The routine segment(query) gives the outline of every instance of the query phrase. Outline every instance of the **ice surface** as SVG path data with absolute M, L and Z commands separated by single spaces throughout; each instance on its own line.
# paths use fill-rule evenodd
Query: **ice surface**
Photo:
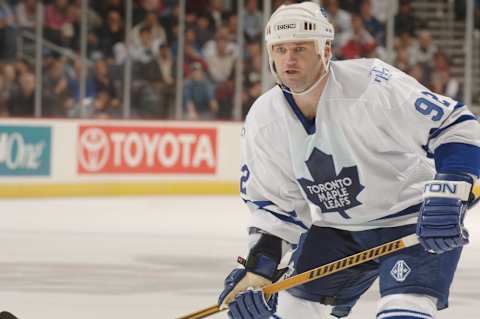
M 22 319 L 49 319 L 53 318 L 90 319 L 174 318 L 214 304 L 225 276 L 235 265 L 236 256 L 245 252 L 247 210 L 238 197 L 144 197 L 0 200 L 0 310 L 8 310 Z M 438 314 L 440 319 L 455 318 L 470 319 L 479 318 L 476 303 L 480 298 L 480 208 L 470 212 L 466 222 L 472 236 L 472 242 L 465 250 L 452 288 L 450 308 Z M 349 318 L 354 319 L 374 318 L 377 293 L 376 286 L 363 297 Z M 210 318 L 226 318 L 225 313 Z

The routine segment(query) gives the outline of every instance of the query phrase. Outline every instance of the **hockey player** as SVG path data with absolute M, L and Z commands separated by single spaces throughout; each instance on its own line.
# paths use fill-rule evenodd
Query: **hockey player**
M 249 226 L 250 249 L 245 268 L 237 268 L 225 279 L 225 288 L 219 299 L 219 304 L 229 306 L 229 317 L 236 319 L 268 318 L 299 319 L 345 317 L 364 292 L 379 278 L 381 298 L 378 303 L 377 319 L 434 319 L 438 310 L 448 307 L 449 290 L 463 246 L 468 243 L 468 233 L 463 224 L 466 208 L 475 200 L 472 189 L 480 171 L 480 127 L 474 115 L 462 103 L 430 91 L 408 75 L 377 59 L 331 61 L 334 32 L 322 9 L 312 1 L 299 4 L 285 5 L 275 11 L 266 26 L 265 35 L 271 70 L 279 84 L 259 97 L 248 114 L 242 134 L 241 196 L 251 210 Z M 277 265 L 288 248 L 295 248 L 290 265 L 293 275 L 416 232 L 421 244 L 406 249 L 279 293 L 276 313 L 273 298 L 264 298 L 259 288 L 277 279 Z

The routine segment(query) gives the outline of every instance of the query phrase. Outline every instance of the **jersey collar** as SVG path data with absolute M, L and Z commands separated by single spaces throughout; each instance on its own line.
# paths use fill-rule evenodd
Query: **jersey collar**
M 309 136 L 314 134 L 316 130 L 315 123 L 315 116 L 314 118 L 310 120 L 311 119 L 306 118 L 295 101 L 292 94 L 282 90 L 282 92 L 284 95 L 290 107 L 297 117 L 303 126 Z

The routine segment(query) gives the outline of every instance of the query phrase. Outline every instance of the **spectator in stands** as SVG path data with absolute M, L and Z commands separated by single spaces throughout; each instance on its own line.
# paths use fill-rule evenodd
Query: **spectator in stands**
M 42 114 L 43 116 L 54 117 L 61 117 L 66 115 L 67 99 L 69 95 L 68 88 L 68 79 L 66 75 L 64 65 L 65 63 L 63 58 L 49 58 L 46 63 L 47 67 L 46 71 L 43 77 L 43 87 Z
M 408 54 L 408 50 L 404 47 L 398 47 L 395 52 L 395 55 L 394 66 L 403 71 L 407 73 L 408 73 L 411 68 L 409 55 Z
M 260 80 L 249 87 L 245 95 L 243 96 L 242 101 L 242 119 L 244 119 L 253 103 L 263 92 L 262 91 L 262 86 Z
M 174 86 L 175 82 L 173 77 L 174 63 L 175 62 L 170 49 L 165 43 L 160 46 L 159 52 L 155 60 L 157 64 L 157 70 L 158 78 L 152 81 L 152 86 L 157 93 L 158 97 L 158 101 L 155 116 L 163 118 L 169 117 L 173 115 L 173 107 L 175 95 Z
M 20 59 L 18 59 L 15 64 L 15 66 L 16 76 L 19 77 L 23 76 L 23 75 L 28 73 L 32 73 L 32 69 L 30 64 L 26 61 L 28 60 Z
M 80 59 L 76 59 L 73 64 L 73 71 L 68 77 L 68 84 L 69 98 L 66 103 L 68 110 L 68 117 L 80 117 L 84 116 L 89 117 L 91 104 L 96 94 L 95 80 L 91 73 L 86 70 L 85 90 L 85 94 L 82 101 L 80 98 L 80 77 L 81 69 L 82 65 Z
M 184 19 L 186 29 L 193 29 L 196 27 L 197 21 L 197 15 L 196 13 L 191 11 L 187 11 L 185 15 L 185 21 Z
M 432 91 L 437 93 L 451 97 L 457 100 L 463 100 L 462 94 L 463 95 L 460 84 L 458 80 L 450 76 L 450 72 L 444 72 L 442 73 L 434 73 L 432 76 L 430 87 Z
M 197 46 L 196 35 L 194 29 L 187 29 L 185 33 L 184 52 L 184 76 L 188 76 L 191 70 L 190 65 L 196 62 L 200 63 L 204 70 L 208 69 L 208 65 L 204 58 L 204 54 L 202 54 L 201 49 Z M 175 52 L 174 54 L 176 55 L 176 47 L 173 51 Z M 208 44 L 214 40 L 211 40 L 206 43 Z
M 32 29 L 35 27 L 36 17 L 36 12 L 37 0 L 24 0 L 19 2 L 15 8 L 16 17 L 17 19 L 17 23 L 20 28 L 28 29 Z
M 350 59 L 371 56 L 372 52 L 374 52 L 376 47 L 376 43 L 373 37 L 365 28 L 361 17 L 357 14 L 353 14 L 351 21 L 352 28 L 351 32 L 343 34 L 340 40 L 340 57 L 346 59 Z
M 395 16 L 394 20 L 395 36 L 399 36 L 404 33 L 407 33 L 412 36 L 415 36 L 417 24 L 415 16 L 411 4 L 411 0 L 399 0 L 399 8 L 398 12 Z
M 218 104 L 215 98 L 213 85 L 205 78 L 203 68 L 200 63 L 193 63 L 191 66 L 191 72 L 190 79 L 185 81 L 183 93 L 184 97 L 183 98 L 186 115 L 186 119 L 193 120 L 211 120 L 215 118 L 218 111 Z
M 8 76 L 6 71 L 6 67 L 8 67 L 8 64 L 0 64 L 0 117 L 3 116 L 8 116 L 8 101 L 10 98 L 11 93 L 13 90 L 14 86 L 11 79 L 8 78 L 13 76 Z M 13 70 L 13 68 L 9 69 Z M 13 71 L 9 71 L 10 73 Z
M 134 63 L 134 64 L 138 64 L 134 67 L 139 67 L 139 63 L 144 65 L 150 63 L 153 59 L 154 55 L 158 53 L 159 46 L 162 42 L 158 39 L 154 39 L 150 27 L 145 26 L 139 31 L 140 43 L 132 43 L 131 48 L 131 57 Z M 142 70 L 139 74 L 141 75 Z
M 95 61 L 95 70 L 94 81 L 95 89 L 98 95 L 99 92 L 106 92 L 109 97 L 109 102 L 113 108 L 118 108 L 120 105 L 120 101 L 117 97 L 117 89 L 114 82 L 114 79 L 109 72 L 108 63 L 106 59 L 99 59 Z
M 4 99 L 6 100 L 10 99 L 10 97 L 11 93 L 17 89 L 18 84 L 17 80 L 17 76 L 14 64 L 10 63 L 7 63 L 3 65 L 3 87 L 4 91 L 0 93 L 1 94 L 2 94 Z
M 362 0 L 360 7 L 360 15 L 363 21 L 366 30 L 374 37 L 377 44 L 383 46 L 385 45 L 385 35 L 384 28 L 380 21 L 373 15 L 372 11 L 372 7 L 371 0 Z
M 257 0 L 247 0 L 245 6 L 244 18 L 243 19 L 245 35 L 247 41 L 256 40 L 260 40 L 262 35 L 263 29 L 263 16 L 261 12 L 257 8 Z
M 234 103 L 235 87 L 235 78 L 234 76 L 235 72 L 232 72 L 229 78 L 225 81 L 217 85 L 215 91 L 215 97 L 218 103 L 218 112 L 216 118 L 219 119 L 225 119 L 229 120 L 232 119 L 232 108 Z
M 202 15 L 197 18 L 195 29 L 194 27 L 196 42 L 196 46 L 200 48 L 202 48 L 205 44 L 207 42 L 214 38 L 214 34 L 213 29 L 210 25 L 210 21 L 206 15 Z
M 227 35 L 223 32 L 219 31 L 216 35 L 214 41 L 214 45 L 211 49 L 205 52 L 205 59 L 208 65 L 208 70 L 210 77 L 214 83 L 218 84 L 222 82 L 226 81 L 231 74 L 233 70 L 237 56 L 235 51 L 235 47 L 230 45 Z
M 398 0 L 393 1 L 377 0 L 371 0 L 372 8 L 372 13 L 380 22 L 383 26 L 385 26 L 393 8 L 397 8 L 396 7 Z
M 31 73 L 27 73 L 22 75 L 19 79 L 19 85 L 13 91 L 8 101 L 8 112 L 10 116 L 17 117 L 33 117 L 34 113 L 35 101 L 35 76 Z
M 227 19 L 226 25 L 228 33 L 229 36 L 231 41 L 236 41 L 237 37 L 238 15 L 237 17 L 237 14 L 231 14 L 230 13 Z
M 8 111 L 8 105 L 7 101 L 8 101 L 7 97 L 5 93 L 6 93 L 3 87 L 4 87 L 4 80 L 3 75 L 0 71 L 0 118 L 9 116 Z
M 455 19 L 458 21 L 464 21 L 466 20 L 467 8 L 467 0 L 456 0 L 451 2 L 455 3 L 454 4 L 455 15 Z M 474 10 L 473 8 L 474 16 L 474 25 L 475 29 L 480 30 L 480 0 L 474 0 Z M 480 37 L 480 34 L 478 34 L 477 37 Z
M 88 4 L 93 7 L 98 14 L 102 17 L 106 17 L 109 15 L 110 11 L 117 11 L 123 19 L 125 12 L 124 0 L 104 0 L 102 1 L 92 1 Z
M 87 21 L 87 53 L 90 57 L 92 53 L 96 51 L 98 44 L 97 34 L 96 31 L 100 28 L 103 23 L 102 19 L 95 10 L 94 10 L 88 5 L 85 13 Z M 74 30 L 70 45 L 68 45 L 76 51 L 80 50 L 81 19 L 82 13 L 81 4 L 82 0 L 74 0 L 70 7 L 71 15 L 73 18 L 73 26 Z
M 140 117 L 151 118 L 167 118 L 173 115 L 174 94 L 175 92 L 174 88 L 173 69 L 174 61 L 169 47 L 165 44 L 161 44 L 159 49 L 152 62 L 144 69 L 144 73 L 142 77 L 143 81 L 135 81 L 134 89 L 135 107 L 137 113 Z
M 411 53 L 414 49 L 413 47 L 415 46 L 417 41 L 416 37 L 413 36 L 407 32 L 404 32 L 394 39 L 394 46 L 395 48 L 399 48 L 401 47 L 406 49 Z
M 244 60 L 245 60 L 244 65 L 244 84 L 247 89 L 256 83 L 261 81 L 262 71 L 262 63 L 261 48 L 259 42 L 249 42 L 247 45 L 247 49 L 246 51 L 247 55 Z
M 190 13 L 194 12 L 195 14 L 202 15 L 207 13 L 209 2 L 209 0 L 186 0 L 186 9 L 187 13 Z
M 216 29 L 224 25 L 226 11 L 224 7 L 224 0 L 210 0 L 210 4 L 209 7 L 208 12 L 210 19 L 213 23 L 213 25 Z
M 140 0 L 139 2 L 145 11 L 150 12 L 156 15 L 157 16 L 161 15 L 166 8 L 166 7 L 165 3 L 161 0 Z
M 425 86 L 429 86 L 430 79 L 430 75 L 426 74 L 425 69 L 423 65 L 419 63 L 417 63 L 409 70 L 408 74 L 415 78 L 418 82 L 422 83 Z
M 409 54 L 412 60 L 410 64 L 414 65 L 418 63 L 429 65 L 427 64 L 431 64 L 434 56 L 437 51 L 437 46 L 433 42 L 431 34 L 428 30 L 424 30 L 419 32 L 418 37 L 418 41 L 413 45 Z
M 47 5 L 45 12 L 45 37 L 49 40 L 59 45 L 67 46 L 70 45 L 74 36 L 74 25 L 75 16 L 71 7 L 68 0 L 56 0 L 51 4 Z
M 249 50 L 252 54 L 245 66 L 245 77 L 244 82 L 245 90 L 242 99 L 242 119 L 246 114 L 246 113 L 255 100 L 261 95 L 262 91 L 261 77 L 262 75 L 262 62 L 261 51 L 258 52 L 252 48 Z
M 338 0 L 329 0 L 325 2 L 325 7 L 327 11 L 329 19 L 334 26 L 335 34 L 333 45 L 334 50 L 336 50 L 336 55 L 339 56 L 340 45 L 339 40 L 343 37 L 345 33 L 351 32 L 351 17 L 350 13 L 343 9 L 339 8 Z
M 13 12 L 9 4 L 6 0 L 0 0 L 0 59 L 11 59 L 15 57 L 16 51 L 16 34 L 15 17 Z
M 358 0 L 339 0 L 339 4 L 341 8 L 352 13 L 359 13 L 360 9 L 359 7 L 360 3 Z
M 133 67 L 132 97 L 135 101 L 134 108 L 139 116 L 144 117 L 158 117 L 164 115 L 163 107 L 159 108 L 159 98 L 164 96 L 166 87 L 162 87 L 162 92 L 157 91 L 153 82 L 160 82 L 162 75 L 159 71 L 158 58 L 160 55 L 160 48 L 166 44 L 158 39 L 152 39 L 151 29 L 145 26 L 140 30 L 141 42 L 141 47 L 131 47 L 131 56 L 134 62 Z M 165 103 L 165 101 L 160 102 Z
M 158 47 L 158 43 L 166 43 L 166 34 L 164 28 L 160 24 L 155 13 L 149 12 L 143 21 L 132 28 L 131 33 L 131 45 L 139 48 L 142 44 L 143 39 L 141 34 L 140 34 L 142 30 L 149 29 L 152 42 Z
M 163 15 L 159 17 L 159 22 L 165 30 L 167 37 L 167 42 L 171 47 L 174 41 L 178 34 L 174 29 L 177 24 L 178 26 L 179 8 L 178 1 L 175 1 L 173 5 L 171 4 L 167 6 L 168 10 Z
M 197 39 L 197 34 L 194 28 L 187 28 L 185 34 L 184 39 L 185 43 L 185 47 L 188 46 L 192 48 L 200 57 L 201 55 L 202 46 L 199 45 L 200 42 Z
M 459 81 L 451 76 L 450 69 L 450 64 L 448 56 L 444 52 L 439 50 L 434 54 L 433 63 L 433 72 L 431 78 L 431 87 L 432 91 L 451 97 L 457 100 L 463 99 Z
M 173 70 L 174 72 L 174 62 L 175 62 L 170 49 L 166 44 L 161 44 L 157 55 L 155 60 L 158 66 L 158 72 L 160 81 L 167 85 L 173 85 L 174 83 Z
M 110 60 L 114 60 L 118 61 L 115 55 L 115 52 L 123 51 L 127 50 L 124 44 L 125 36 L 125 30 L 123 21 L 120 12 L 114 10 L 109 11 L 105 22 L 102 26 L 97 32 L 98 36 L 98 49 L 102 54 L 103 57 Z
M 258 92 L 261 93 L 262 87 L 261 81 L 262 79 L 262 49 L 261 44 L 257 41 L 254 41 L 247 43 L 246 51 L 246 55 L 244 59 L 244 78 L 242 94 L 242 119 L 246 114 L 246 113 L 255 100 L 260 94 L 256 95 L 252 93 Z M 231 108 L 232 99 L 231 99 L 229 103 Z M 233 91 L 232 96 L 233 98 Z
M 474 16 L 475 26 L 477 30 L 480 30 L 480 0 L 476 0 L 475 3 L 475 12 Z
M 246 42 L 246 49 L 244 53 L 245 64 L 247 65 L 251 62 L 250 60 L 254 58 L 262 55 L 262 43 L 258 41 L 248 41 L 250 42 Z
M 114 98 L 110 95 L 108 91 L 102 91 L 99 91 L 92 102 L 92 104 L 89 108 L 89 114 L 86 114 L 86 117 L 91 117 L 99 119 L 107 119 L 116 118 L 120 117 L 121 113 L 120 111 L 119 104 L 116 103 Z

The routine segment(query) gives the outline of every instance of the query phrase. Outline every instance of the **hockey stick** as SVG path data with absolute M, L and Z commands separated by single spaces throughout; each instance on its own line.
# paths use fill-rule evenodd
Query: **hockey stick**
M 3 311 L 1 312 L 0 313 L 0 319 L 18 319 L 18 318 L 9 312 L 7 311 Z
M 311 281 L 343 270 L 372 260 L 382 256 L 390 254 L 419 243 L 416 234 L 412 234 L 401 238 L 366 250 L 358 253 L 299 274 L 266 286 L 262 288 L 263 292 L 266 294 L 271 294 L 303 284 Z M 178 318 L 179 319 L 198 319 L 205 318 L 209 316 L 228 309 L 228 307 L 221 308 L 217 305 L 209 307 Z

